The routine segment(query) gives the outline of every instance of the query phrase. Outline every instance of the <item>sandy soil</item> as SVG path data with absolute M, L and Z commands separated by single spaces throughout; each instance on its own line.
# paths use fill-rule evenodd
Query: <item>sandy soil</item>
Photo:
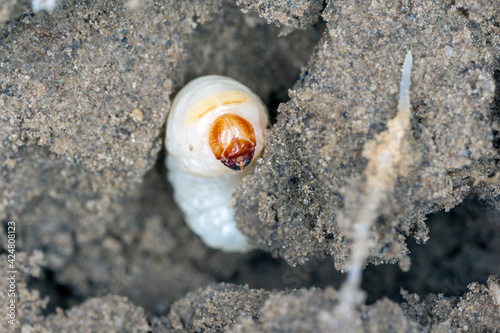
M 55 11 L 32 13 L 29 1 L 6 0 L 0 3 L 0 222 L 0 328 L 28 332 L 323 332 L 339 330 L 357 332 L 428 331 L 494 332 L 500 330 L 500 180 L 499 176 L 500 125 L 500 2 L 496 0 L 452 1 L 271 1 L 267 0 L 153 1 L 58 1 Z M 166 178 L 163 147 L 164 125 L 172 97 L 188 80 L 204 74 L 221 74 L 236 78 L 254 90 L 271 110 L 272 127 L 266 132 L 266 150 L 253 171 L 244 180 L 234 198 L 238 226 L 257 250 L 245 255 L 228 254 L 209 249 L 185 225 Z M 382 179 L 368 240 L 362 243 L 356 230 L 367 201 L 383 140 L 398 117 L 398 92 L 403 60 L 410 49 L 413 53 L 410 122 L 399 150 L 394 153 L 393 172 Z M 366 251 L 366 266 L 352 308 L 345 309 L 345 271 L 351 267 L 351 253 L 360 246 Z M 8 233 L 8 221 L 16 224 L 16 325 L 8 324 Z

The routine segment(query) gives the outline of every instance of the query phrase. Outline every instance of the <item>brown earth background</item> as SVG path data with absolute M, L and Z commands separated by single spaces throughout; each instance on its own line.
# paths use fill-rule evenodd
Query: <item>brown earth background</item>
M 0 0 L 0 329 L 28 332 L 321 332 L 340 330 L 348 332 L 500 332 L 500 4 L 499 0 L 372 0 L 362 1 L 272 0 L 58 1 L 55 11 L 32 12 L 30 0 Z M 227 75 L 247 85 L 259 95 L 271 111 L 272 127 L 267 131 L 265 153 L 234 195 L 237 224 L 257 250 L 245 255 L 228 254 L 209 249 L 189 230 L 173 200 L 164 165 L 164 124 L 173 97 L 188 80 L 207 74 Z M 398 113 L 398 93 L 403 60 L 410 49 L 413 55 L 410 128 L 397 155 L 400 162 L 384 187 L 366 245 L 367 263 L 352 322 L 343 322 L 337 308 L 344 294 L 339 293 L 356 239 L 357 214 L 364 208 L 371 177 L 368 168 L 375 154 L 364 149 L 380 139 Z M 16 222 L 16 326 L 8 325 L 7 222 Z

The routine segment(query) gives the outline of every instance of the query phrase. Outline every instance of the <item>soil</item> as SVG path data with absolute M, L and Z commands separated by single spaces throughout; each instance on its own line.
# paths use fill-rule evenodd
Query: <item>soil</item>
M 363 332 L 407 331 L 412 332 L 494 332 L 500 330 L 500 2 L 496 0 L 450 1 L 372 1 L 260 0 L 76 1 L 58 0 L 54 11 L 33 13 L 29 0 L 5 0 L 0 3 L 0 217 L 0 327 L 4 330 L 35 332 L 322 332 L 334 331 Z M 163 139 L 166 117 L 174 94 L 188 81 L 206 73 L 231 76 L 252 88 L 270 109 L 272 125 L 267 131 L 265 152 L 233 197 L 238 226 L 256 249 L 248 254 L 228 254 L 207 248 L 185 224 L 165 176 Z M 366 150 L 389 131 L 390 121 L 398 117 L 398 99 L 402 65 L 408 50 L 413 54 L 410 95 L 411 121 L 392 176 L 382 181 L 381 200 L 370 228 L 360 294 L 348 323 L 343 319 L 340 305 L 345 297 L 342 290 L 354 246 L 359 246 L 354 228 L 372 180 L 367 169 L 378 153 Z M 9 231 L 10 221 L 15 222 L 15 296 L 10 295 Z M 9 323 L 9 301 L 16 303 L 15 322 Z

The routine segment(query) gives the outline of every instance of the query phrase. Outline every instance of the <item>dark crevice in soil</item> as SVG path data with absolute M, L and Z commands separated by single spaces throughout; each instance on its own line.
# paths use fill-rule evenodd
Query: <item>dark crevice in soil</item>
M 48 269 L 43 269 L 40 277 L 36 278 L 31 278 L 28 284 L 28 290 L 38 290 L 40 294 L 40 299 L 49 298 L 46 308 L 42 310 L 42 315 L 46 316 L 55 313 L 57 308 L 65 310 L 84 301 L 83 297 L 77 295 L 73 292 L 71 287 L 61 284 L 56 281 L 54 272 Z
M 402 272 L 397 265 L 368 266 L 364 272 L 363 289 L 368 292 L 368 305 L 385 296 L 397 302 L 404 301 L 400 295 L 400 287 L 411 293 L 415 293 L 422 297 L 430 293 L 442 293 L 446 296 L 460 296 L 468 291 L 467 285 L 475 281 L 484 285 L 491 274 L 500 274 L 500 268 L 490 265 L 498 254 L 500 239 L 500 213 L 486 203 L 474 198 L 469 198 L 448 213 L 442 212 L 429 215 L 426 222 L 430 229 L 430 238 L 428 242 L 420 245 L 411 239 L 407 238 L 412 264 L 409 272 Z

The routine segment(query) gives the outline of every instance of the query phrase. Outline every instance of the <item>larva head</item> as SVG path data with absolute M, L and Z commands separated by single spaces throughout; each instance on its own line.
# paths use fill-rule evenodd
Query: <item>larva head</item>
M 211 75 L 199 78 L 192 81 L 179 91 L 173 102 L 168 118 L 165 144 L 167 148 L 169 159 L 176 162 L 178 168 L 184 172 L 199 177 L 217 177 L 222 176 L 239 177 L 244 175 L 240 171 L 249 168 L 253 160 L 260 156 L 264 147 L 264 131 L 267 127 L 269 122 L 266 108 L 259 97 L 242 84 L 232 79 L 220 76 Z
M 216 158 L 229 168 L 238 171 L 245 169 L 250 163 L 254 155 L 256 144 L 255 130 L 250 122 L 239 116 L 231 114 L 224 114 L 215 119 L 209 131 L 209 145 Z

